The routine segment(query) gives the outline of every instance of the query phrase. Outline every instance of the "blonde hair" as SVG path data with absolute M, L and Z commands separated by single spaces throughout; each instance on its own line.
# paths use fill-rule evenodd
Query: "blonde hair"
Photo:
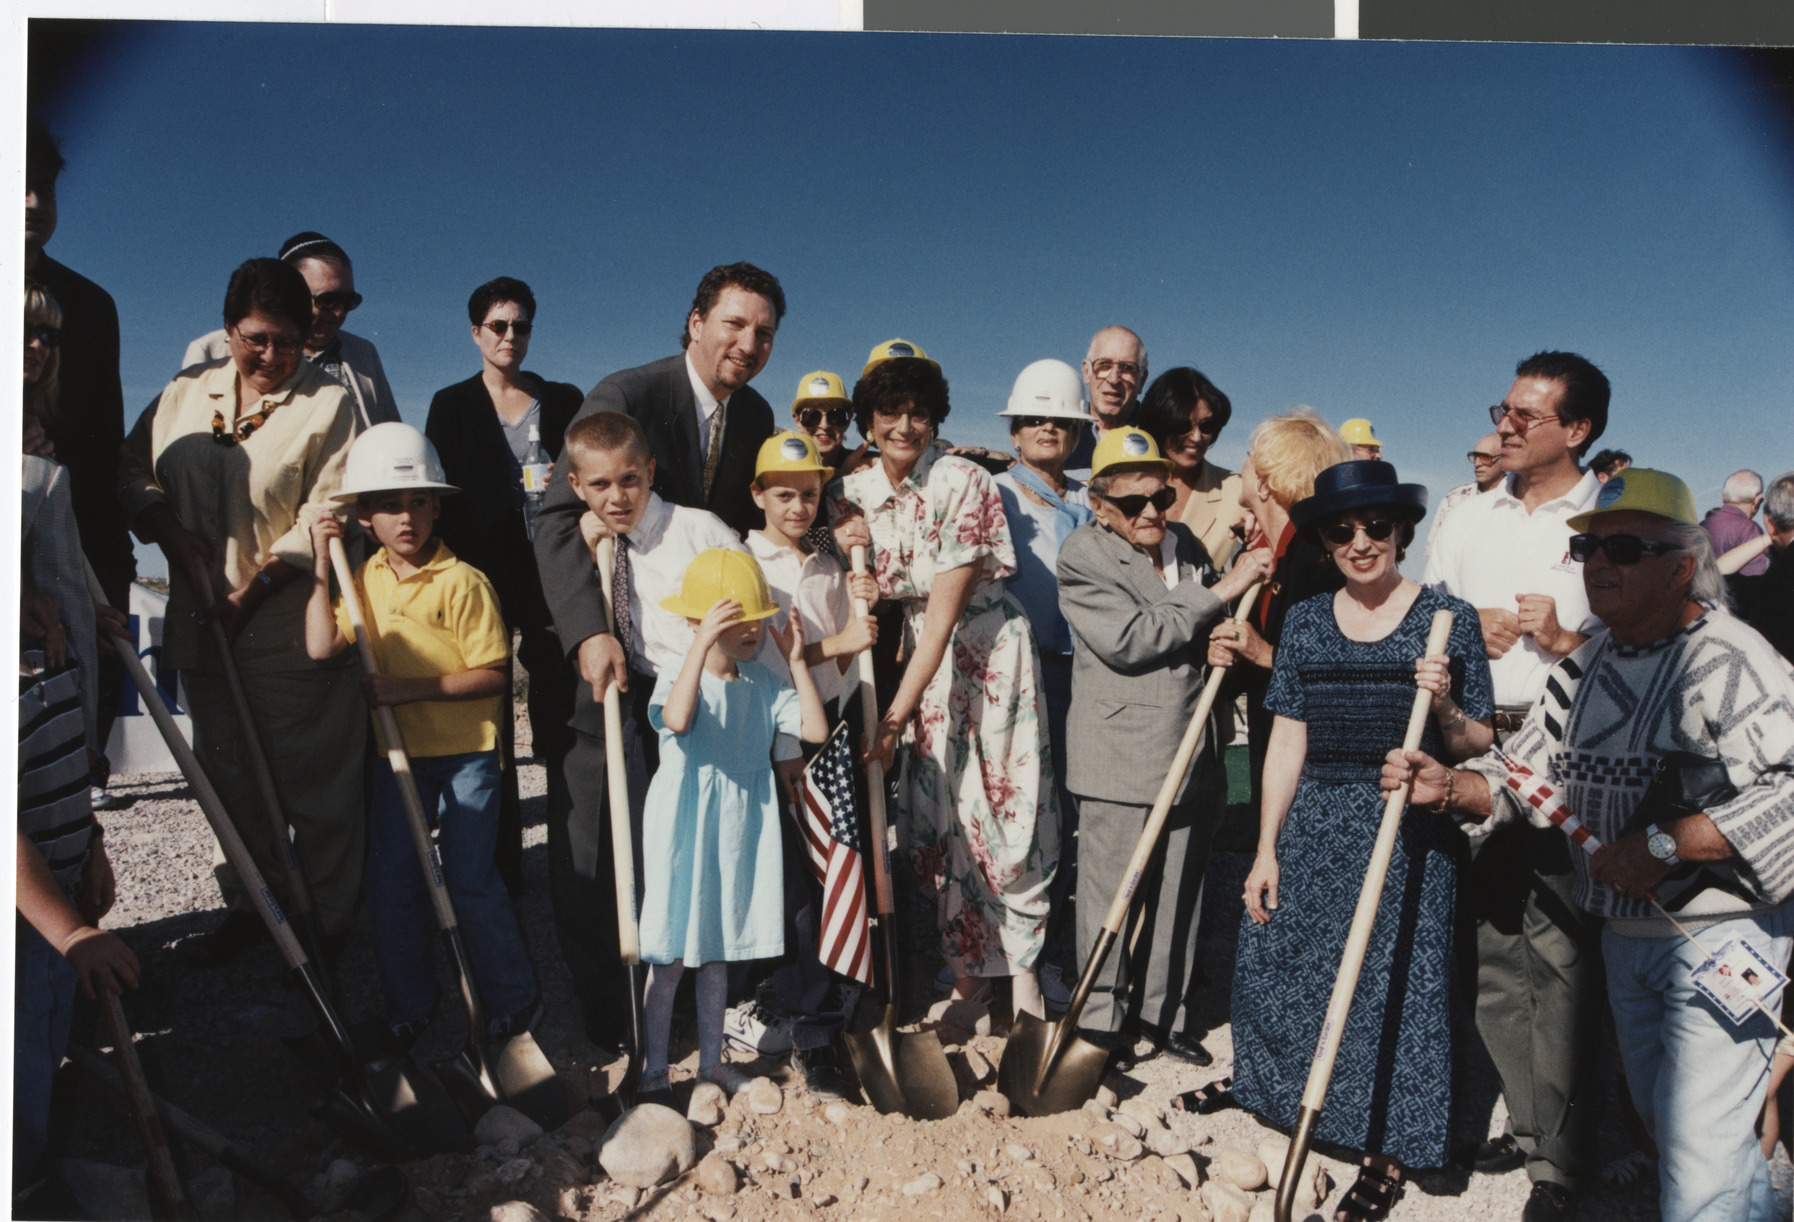
M 625 450 L 633 452 L 645 463 L 650 457 L 650 450 L 644 430 L 633 417 L 619 411 L 601 410 L 575 420 L 565 433 L 563 447 L 575 471 L 583 460 L 596 454 Z
M 1315 478 L 1322 469 L 1353 459 L 1351 446 L 1310 407 L 1301 404 L 1259 423 L 1248 438 L 1248 453 L 1260 482 L 1284 509 L 1313 494 Z
M 23 411 L 47 425 L 55 418 L 61 350 L 59 346 L 49 348 L 37 383 L 25 388 Z M 46 325 L 60 329 L 64 320 L 62 309 L 53 296 L 42 285 L 28 279 L 26 283 L 24 321 L 27 326 Z

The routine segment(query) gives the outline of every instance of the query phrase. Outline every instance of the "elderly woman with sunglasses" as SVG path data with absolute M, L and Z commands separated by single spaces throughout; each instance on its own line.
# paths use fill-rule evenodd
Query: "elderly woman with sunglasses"
M 911 343 L 892 341 L 875 349 L 853 393 L 858 427 L 879 449 L 878 461 L 829 486 L 835 522 L 866 527 L 875 553 L 874 573 L 882 598 L 902 602 L 905 670 L 887 709 L 870 734 L 870 754 L 888 764 L 902 751 L 897 820 L 900 848 L 920 889 L 934 896 L 943 950 L 960 998 L 988 996 L 990 977 L 1011 977 L 1013 1009 L 1045 1016 L 1035 966 L 1041 952 L 1049 893 L 1059 856 L 1059 803 L 1047 735 L 1038 654 L 1027 614 L 1005 585 L 1017 566 L 1001 499 L 990 475 L 975 463 L 942 452 L 932 443 L 951 406 L 940 367 Z
M 1479 754 L 1493 741 L 1489 668 L 1474 607 L 1403 578 L 1397 566 L 1426 507 L 1421 485 L 1400 484 L 1391 465 L 1368 459 L 1332 466 L 1318 474 L 1314 494 L 1291 508 L 1294 528 L 1322 545 L 1346 581 L 1340 592 L 1303 601 L 1287 615 L 1265 704 L 1275 718 L 1267 752 L 1258 850 L 1246 884 L 1233 990 L 1234 1098 L 1275 1126 L 1293 1125 L 1383 808 L 1382 760 L 1402 739 L 1417 682 L 1435 694 L 1424 738 L 1451 760 Z M 1400 1194 L 1406 1167 L 1437 1167 L 1446 1162 L 1451 1110 L 1451 1000 L 1458 867 L 1467 849 L 1460 831 L 1418 809 L 1404 818 L 1316 1138 L 1365 1152 L 1359 1180 L 1339 1205 L 1340 1219 L 1382 1218 Z M 1440 608 L 1456 615 L 1445 654 L 1422 658 L 1431 620 Z
M 362 760 L 366 717 L 352 650 L 338 664 L 314 664 L 305 651 L 303 624 L 312 568 L 311 523 L 319 513 L 333 513 L 348 450 L 358 428 L 357 409 L 348 392 L 300 354 L 312 321 L 311 291 L 297 269 L 274 258 L 248 260 L 232 273 L 223 304 L 230 357 L 184 369 L 140 417 L 121 451 L 120 494 L 139 538 L 159 545 L 167 557 L 170 588 L 161 662 L 180 670 L 194 725 L 194 747 L 263 874 L 278 880 L 284 872 L 247 760 L 245 737 L 204 619 L 222 621 L 271 765 L 321 929 L 326 938 L 347 936 L 363 866 Z M 220 869 L 219 882 L 232 909 L 224 924 L 196 949 L 200 957 L 220 961 L 264 936 L 259 920 L 231 874 Z
M 1058 549 L 1059 604 L 1074 636 L 1067 780 L 1079 821 L 1078 947 L 1080 960 L 1087 962 L 1136 842 L 1180 744 L 1207 676 L 1205 634 L 1271 566 L 1264 551 L 1249 552 L 1220 579 L 1206 551 L 1188 528 L 1168 520 L 1177 493 L 1166 483 L 1169 466 L 1148 434 L 1126 426 L 1109 430 L 1095 447 L 1089 493 L 1096 520 L 1072 533 Z M 1205 799 L 1208 778 L 1221 766 L 1212 732 L 1178 792 L 1150 872 L 1137 891 L 1139 941 L 1128 954 L 1111 954 L 1093 987 L 1083 1017 L 1085 1038 L 1118 1052 L 1130 991 L 1138 995 L 1142 1032 L 1177 1058 L 1201 1064 L 1209 1060 L 1188 1023 L 1187 993 L 1194 964 L 1201 891 L 1209 845 L 1220 809 Z
M 1207 454 L 1231 418 L 1231 401 L 1197 369 L 1179 366 L 1160 374 L 1149 387 L 1132 424 L 1153 436 L 1170 467 L 1168 486 L 1177 493 L 1170 519 L 1188 527 L 1205 548 L 1216 567 L 1224 569 L 1242 540 L 1235 530 L 1247 513 L 1240 501 L 1242 477 L 1207 460 Z

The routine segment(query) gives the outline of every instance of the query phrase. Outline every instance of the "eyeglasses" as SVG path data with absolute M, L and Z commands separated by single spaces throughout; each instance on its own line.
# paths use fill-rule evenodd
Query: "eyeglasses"
M 1131 362 L 1124 362 L 1107 359 L 1100 359 L 1090 362 L 1091 373 L 1099 379 L 1111 376 L 1128 381 L 1137 381 L 1142 377 L 1143 367 Z
M 1674 544 L 1644 540 L 1635 535 L 1620 533 L 1602 536 L 1584 533 L 1572 536 L 1569 541 L 1570 558 L 1578 562 L 1586 562 L 1602 551 L 1614 565 L 1629 566 L 1638 563 L 1644 555 L 1657 556 L 1678 552 L 1681 548 Z
M 1051 426 L 1069 433 L 1075 426 L 1077 422 L 1061 417 L 1031 416 L 1014 417 L 1015 428 L 1037 428 Z
M 798 423 L 806 430 L 815 429 L 826 419 L 830 427 L 837 430 L 844 430 L 854 416 L 852 407 L 841 406 L 826 409 L 808 408 L 800 410 L 797 415 Z
M 1482 465 L 1500 462 L 1500 455 L 1487 455 L 1475 451 L 1467 452 L 1467 458 L 1475 465 Z
M 1394 520 L 1377 519 L 1364 523 L 1343 522 L 1321 527 L 1318 533 L 1329 544 L 1335 546 L 1346 546 L 1353 543 L 1359 530 L 1363 531 L 1367 538 L 1374 542 L 1384 542 L 1391 538 L 1398 524 Z
M 492 331 L 494 335 L 501 339 L 505 337 L 508 331 L 513 331 L 517 337 L 527 337 L 532 333 L 533 325 L 531 321 L 521 319 L 513 321 L 501 319 L 485 321 L 480 325 Z
M 927 409 L 919 406 L 899 407 L 880 407 L 874 409 L 874 413 L 880 420 L 893 421 L 906 417 L 913 423 L 925 428 L 932 428 L 933 422 L 931 414 Z
M 1167 486 L 1150 495 L 1140 494 L 1120 496 L 1098 495 L 1114 507 L 1124 516 L 1129 519 L 1137 518 L 1149 504 L 1162 513 L 1169 511 L 1176 499 L 1176 490 Z
M 359 307 L 364 300 L 361 294 L 351 291 L 331 291 L 320 294 L 314 294 L 312 298 L 314 308 L 334 312 L 348 313 Z
M 55 327 L 45 324 L 36 325 L 26 324 L 24 330 L 24 342 L 27 346 L 35 339 L 47 348 L 54 348 L 59 345 L 61 332 L 60 328 Z
M 1223 426 L 1219 419 L 1211 415 L 1199 421 L 1193 422 L 1190 429 L 1185 431 L 1185 435 L 1192 431 L 1199 432 L 1205 436 L 1212 438 L 1218 435 Z
M 277 355 L 290 356 L 301 350 L 301 340 L 291 337 L 268 334 L 249 334 L 236 330 L 235 337 L 251 350 L 260 353 L 264 353 L 272 349 Z
M 1538 426 L 1550 422 L 1562 422 L 1561 417 L 1554 415 L 1544 416 L 1534 415 L 1522 412 L 1505 404 L 1490 406 L 1489 412 L 1492 422 L 1498 427 L 1506 417 L 1520 435 L 1525 435 Z

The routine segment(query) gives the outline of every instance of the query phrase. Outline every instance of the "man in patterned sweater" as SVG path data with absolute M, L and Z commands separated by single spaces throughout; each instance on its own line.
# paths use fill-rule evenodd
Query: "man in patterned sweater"
M 1474 839 L 1501 823 L 1535 816 L 1509 783 L 1531 772 L 1555 789 L 1603 847 L 1592 857 L 1576 853 L 1574 897 L 1583 910 L 1606 919 L 1603 940 L 1609 993 L 1631 1093 L 1661 1152 L 1661 1216 L 1667 1222 L 1720 1218 L 1769 1222 L 1776 1209 L 1768 1169 L 1752 1127 L 1764 1101 L 1776 1029 L 1761 1014 L 1734 1026 L 1698 993 L 1690 977 L 1705 957 L 1664 915 L 1671 912 L 1712 952 L 1736 937 L 1778 968 L 1788 963 L 1794 940 L 1794 672 L 1760 635 L 1724 609 L 1724 587 L 1685 483 L 1664 473 L 1634 467 L 1604 484 L 1595 508 L 1570 520 L 1591 608 L 1609 627 L 1558 664 L 1520 731 L 1498 751 L 1450 771 L 1423 754 L 1392 752 L 1383 772 L 1385 789 L 1413 778 L 1412 803 L 1453 812 Z M 1695 795 L 1676 779 L 1708 778 Z

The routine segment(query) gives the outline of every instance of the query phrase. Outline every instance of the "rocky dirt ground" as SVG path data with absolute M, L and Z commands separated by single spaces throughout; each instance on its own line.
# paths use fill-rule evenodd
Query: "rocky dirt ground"
M 1270 1193 L 1257 1189 L 1280 1136 L 1237 1110 L 1203 1118 L 1170 1108 L 1172 1097 L 1228 1072 L 1231 1048 L 1225 1016 L 1245 853 L 1220 851 L 1211 868 L 1201 960 L 1211 982 L 1201 996 L 1214 1069 L 1194 1070 L 1162 1056 L 1106 1081 L 1102 1102 L 1080 1112 L 1044 1118 L 1014 1118 L 989 1086 L 1004 1046 L 1006 1003 L 993 1018 L 940 1029 L 965 1099 L 957 1116 L 928 1124 L 816 1099 L 778 1063 L 753 1064 L 770 1082 L 690 1128 L 692 1170 L 646 1191 L 605 1173 L 596 1156 L 606 1128 L 599 1111 L 582 1109 L 562 1130 L 539 1136 L 527 1125 L 506 1131 L 500 1115 L 473 1156 L 442 1156 L 404 1166 L 413 1187 L 408 1222 L 544 1216 L 586 1220 L 667 1219 L 717 1222 L 810 1216 L 856 1222 L 967 1218 L 1269 1221 Z M 308 1114 L 312 1084 L 280 1038 L 309 1026 L 308 1012 L 271 947 L 252 951 L 227 969 L 196 969 L 177 945 L 219 919 L 208 832 L 180 777 L 117 777 L 117 787 L 139 799 L 130 810 L 104 815 L 121 899 L 106 923 L 129 942 L 144 964 L 144 986 L 126 1003 L 154 1089 L 279 1168 L 319 1199 L 338 1198 L 372 1164 Z M 620 1075 L 621 1062 L 606 1065 L 581 1035 L 549 917 L 540 765 L 524 765 L 527 891 L 518 907 L 547 1003 L 537 1038 L 577 1099 L 601 1092 Z M 1528 1189 L 1523 1173 L 1495 1177 L 1448 1170 L 1417 1175 L 1393 1216 L 1403 1219 L 1518 1219 Z M 66 1157 L 140 1167 L 143 1157 L 120 1100 L 71 1068 L 65 1085 Z M 176 1160 L 206 1219 L 286 1217 L 275 1199 L 176 1138 Z M 365 917 L 337 973 L 349 1021 L 378 1013 Z M 1584 1200 L 1585 1222 L 1656 1219 L 1654 1176 L 1627 1189 L 1597 1189 Z M 1499 1124 L 1487 1063 L 1467 1058 L 1460 1138 L 1472 1142 Z M 444 966 L 444 1005 L 419 1050 L 431 1061 L 458 1051 L 465 1033 Z M 696 1063 L 692 1031 L 675 1032 L 675 1094 L 687 1106 Z M 1329 1218 L 1353 1171 L 1324 1151 L 1310 1161 L 1328 1174 L 1320 1212 Z M 1628 1148 L 1610 1097 L 1601 1134 L 1606 1158 Z M 916 934 L 909 959 L 916 983 L 932 976 L 926 932 Z M 923 931 L 928 914 L 913 904 L 909 924 Z M 98 1044 L 89 1015 L 75 1038 Z M 932 998 L 922 994 L 905 1011 L 913 1021 Z M 1785 1193 L 1790 1169 L 1777 1168 Z

